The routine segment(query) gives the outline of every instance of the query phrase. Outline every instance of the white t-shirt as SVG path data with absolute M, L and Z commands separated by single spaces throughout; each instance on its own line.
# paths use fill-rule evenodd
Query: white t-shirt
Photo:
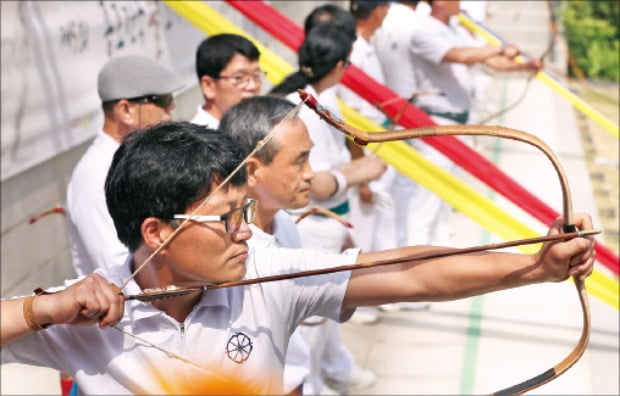
M 99 268 L 108 268 L 115 265 L 122 265 L 128 254 L 128 250 L 118 239 L 115 227 L 107 207 L 104 188 L 106 177 L 114 155 L 119 145 L 112 137 L 100 130 L 91 145 L 78 163 L 73 172 L 67 190 L 67 216 L 69 243 L 74 268 L 78 276 L 87 275 Z
M 291 216 L 282 210 L 277 212 L 273 220 L 273 224 L 274 234 L 269 234 L 252 224 L 250 226 L 252 232 L 252 236 L 247 245 L 252 249 L 261 248 L 275 248 L 273 247 L 301 249 L 301 241 L 295 224 Z M 310 351 L 300 332 L 297 328 L 293 333 L 290 338 L 284 366 L 284 392 L 288 394 L 302 384 L 307 376 L 310 372 Z
M 374 48 L 371 44 L 362 37 L 358 35 L 356 40 L 353 45 L 352 51 L 350 57 L 350 61 L 379 83 L 385 84 L 384 75 L 382 68 Z M 371 104 L 343 85 L 338 84 L 338 94 L 343 101 L 349 106 L 358 111 L 364 116 L 381 125 L 385 119 L 385 115 Z
M 190 122 L 194 124 L 206 126 L 213 129 L 218 129 L 220 121 L 216 119 L 213 115 L 204 110 L 203 105 L 199 105 L 196 112 L 194 116 Z
M 257 394 L 274 394 L 282 392 L 282 371 L 290 335 L 301 321 L 312 315 L 321 315 L 340 321 L 347 320 L 352 311 L 342 312 L 341 307 L 350 275 L 350 271 L 319 276 L 207 291 L 182 324 L 150 304 L 134 301 L 126 301 L 124 316 L 118 327 L 199 365 L 202 370 L 114 329 L 101 330 L 95 325 L 84 327 L 56 325 L 43 331 L 30 334 L 2 349 L 2 363 L 16 362 L 49 367 L 67 372 L 77 381 L 80 390 L 86 394 L 182 394 L 231 389 L 230 379 Z M 355 263 L 358 251 L 352 250 L 339 255 L 296 249 L 251 249 L 247 264 L 247 278 Z M 131 255 L 125 265 L 117 268 L 117 276 L 128 280 Z M 132 279 L 123 291 L 128 295 L 140 292 L 139 286 Z M 226 388 L 216 388 L 218 383 Z
M 451 49 L 478 46 L 475 42 L 460 32 L 456 24 L 447 25 L 432 16 L 428 16 L 421 21 L 411 41 L 412 57 L 415 67 L 414 72 L 417 86 L 419 91 L 437 93 L 432 95 L 421 95 L 416 102 L 417 106 L 433 111 L 460 113 L 469 111 L 471 104 L 472 85 L 470 72 L 467 65 L 449 62 L 442 62 L 443 57 Z
M 273 234 L 269 234 L 252 224 L 249 225 L 252 231 L 252 237 L 248 242 L 249 248 L 271 248 L 276 247 L 297 249 L 302 247 L 297 227 L 293 219 L 288 213 L 283 210 L 279 210 L 275 215 L 273 221 Z
M 382 25 L 375 33 L 372 40 L 384 73 L 386 85 L 402 97 L 409 98 L 417 89 L 413 72 L 415 66 L 413 62 L 410 45 L 411 38 L 421 19 L 430 13 L 428 4 L 420 2 L 414 10 L 407 6 L 394 2 L 390 6 Z

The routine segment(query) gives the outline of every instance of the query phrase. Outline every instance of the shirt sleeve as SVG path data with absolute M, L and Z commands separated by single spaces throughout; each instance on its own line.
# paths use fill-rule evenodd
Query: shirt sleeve
M 444 56 L 452 47 L 449 41 L 444 39 L 438 32 L 428 31 L 423 27 L 419 27 L 411 37 L 410 47 L 412 52 L 413 53 L 435 64 L 440 64 Z
M 122 264 L 127 256 L 128 250 L 118 239 L 115 227 L 107 207 L 103 185 L 107 171 L 106 164 L 100 164 L 101 169 L 82 169 L 74 175 L 67 191 L 67 202 L 69 234 L 71 249 L 74 260 L 74 267 L 78 276 L 89 274 L 98 268 L 106 269 L 113 266 Z
M 291 325 L 295 326 L 308 317 L 317 315 L 327 317 L 339 322 L 344 322 L 351 316 L 353 310 L 342 311 L 342 303 L 344 299 L 351 272 L 347 270 L 328 274 L 312 276 L 306 276 L 284 281 L 274 282 L 275 288 L 271 289 L 271 293 L 275 293 L 275 301 L 286 314 Z M 340 254 L 334 254 L 316 250 L 275 248 L 273 249 L 256 249 L 254 257 L 256 261 L 254 267 L 259 272 L 256 276 L 263 276 L 271 274 L 292 273 L 354 264 L 359 253 L 359 249 L 350 249 Z

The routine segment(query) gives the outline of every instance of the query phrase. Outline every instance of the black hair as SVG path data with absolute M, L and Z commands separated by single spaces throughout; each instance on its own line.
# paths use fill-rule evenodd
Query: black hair
M 299 70 L 290 75 L 278 85 L 272 89 L 270 93 L 280 95 L 286 95 L 304 87 L 308 84 L 316 83 L 328 75 L 336 66 L 338 62 L 347 60 L 352 48 L 352 43 L 341 30 L 334 26 L 330 25 L 319 25 L 312 29 L 306 36 L 301 46 L 298 51 L 298 56 Z
M 304 31 L 306 35 L 315 27 L 320 25 L 329 24 L 335 26 L 347 35 L 352 42 L 356 40 L 356 24 L 355 19 L 352 14 L 340 7 L 332 4 L 326 4 L 316 8 L 305 18 L 304 25 Z
M 113 220 L 119 240 L 133 252 L 139 247 L 142 241 L 141 228 L 143 221 L 150 216 L 171 222 L 174 214 L 182 214 L 193 204 L 207 196 L 211 189 L 213 183 L 223 180 L 242 162 L 243 155 L 235 140 L 219 131 L 185 122 L 170 122 L 160 124 L 134 132 L 127 137 L 118 149 L 115 154 L 106 179 L 105 190 L 107 206 Z M 230 179 L 232 186 L 241 186 L 247 182 L 247 174 L 244 167 Z
M 290 101 L 279 97 L 271 96 L 258 96 L 244 99 L 238 104 L 227 111 L 221 121 L 219 127 L 222 132 L 232 136 L 237 140 L 246 156 L 256 147 L 258 143 L 268 135 L 274 127 L 290 114 L 295 107 Z M 256 157 L 264 164 L 270 164 L 280 147 L 280 143 L 275 139 L 271 139 L 256 153 Z M 290 117 L 298 118 L 297 112 Z
M 351 0 L 350 3 L 349 10 L 356 20 L 363 20 L 368 19 L 374 10 L 379 6 L 386 4 L 390 2 L 390 0 Z
M 219 34 L 207 38 L 201 42 L 196 51 L 196 72 L 199 80 L 205 75 L 217 78 L 230 61 L 236 55 L 242 55 L 252 61 L 257 61 L 260 55 L 259 51 L 253 43 L 244 37 L 234 34 Z

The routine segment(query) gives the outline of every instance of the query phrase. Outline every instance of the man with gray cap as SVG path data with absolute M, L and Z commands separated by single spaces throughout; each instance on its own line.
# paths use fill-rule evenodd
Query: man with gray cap
M 98 77 L 98 93 L 101 100 L 104 117 L 104 124 L 92 143 L 75 168 L 67 189 L 67 211 L 70 247 L 74 267 L 78 276 L 86 275 L 101 267 L 106 268 L 123 263 L 128 252 L 126 247 L 118 240 L 113 222 L 108 212 L 104 194 L 105 179 L 115 151 L 126 136 L 134 130 L 171 119 L 171 111 L 174 107 L 172 93 L 181 87 L 181 83 L 172 72 L 155 61 L 143 56 L 130 55 L 114 58 L 107 62 L 100 71 Z

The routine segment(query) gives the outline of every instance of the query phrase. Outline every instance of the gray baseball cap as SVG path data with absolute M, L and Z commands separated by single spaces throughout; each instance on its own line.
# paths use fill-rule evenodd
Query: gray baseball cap
M 147 57 L 136 55 L 128 55 L 114 58 L 108 61 L 99 72 L 98 79 L 98 93 L 102 102 L 140 97 L 150 95 L 161 95 L 170 94 L 184 86 L 181 80 L 176 77 L 173 72 L 161 65 L 156 61 Z

